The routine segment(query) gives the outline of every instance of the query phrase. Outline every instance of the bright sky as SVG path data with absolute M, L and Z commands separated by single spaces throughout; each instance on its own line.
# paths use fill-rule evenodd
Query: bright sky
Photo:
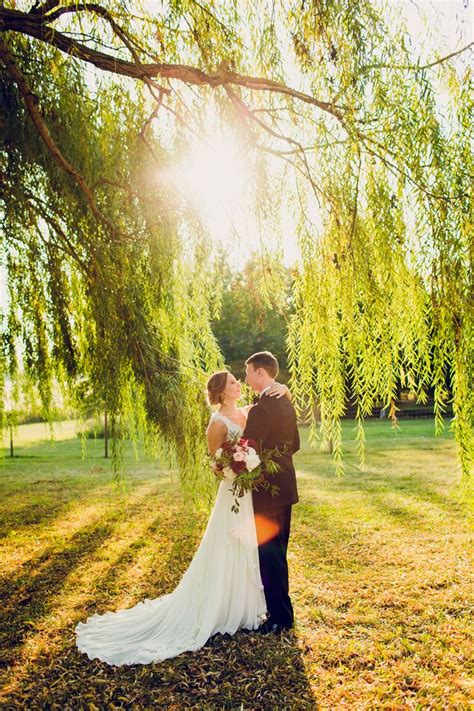
M 406 19 L 411 34 L 418 42 L 420 47 L 425 47 L 425 51 L 422 50 L 422 54 L 426 55 L 432 52 L 434 47 L 444 54 L 448 54 L 453 51 L 466 45 L 473 40 L 473 8 L 470 0 L 416 0 L 391 0 L 389 5 L 401 9 Z M 465 54 L 461 61 L 468 62 L 467 56 Z M 431 39 L 427 33 L 432 34 Z

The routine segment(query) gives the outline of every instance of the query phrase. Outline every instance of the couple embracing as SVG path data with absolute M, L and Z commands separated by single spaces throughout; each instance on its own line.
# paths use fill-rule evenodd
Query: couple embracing
M 278 371 L 278 359 L 266 351 L 251 356 L 246 362 L 246 382 L 259 397 L 256 404 L 238 408 L 241 391 L 240 383 L 230 372 L 222 371 L 210 376 L 207 385 L 209 403 L 218 408 L 211 416 L 207 431 L 208 444 L 211 455 L 228 439 L 238 436 L 253 440 L 264 450 L 279 450 L 278 471 L 270 476 L 278 489 L 276 497 L 267 489 L 244 492 L 237 511 L 233 510 L 234 495 L 226 478 L 220 483 L 217 495 L 203 538 L 189 567 L 173 592 L 153 600 L 146 599 L 131 608 L 89 617 L 86 623 L 79 623 L 76 628 L 78 648 L 92 659 L 98 658 L 112 665 L 139 664 L 161 661 L 187 651 L 194 651 L 202 647 L 213 634 L 232 634 L 241 628 L 266 634 L 277 633 L 293 626 L 293 610 L 288 591 L 288 568 L 286 554 L 290 530 L 291 508 L 298 498 L 292 454 L 299 449 L 299 438 L 295 413 L 288 388 L 275 382 Z

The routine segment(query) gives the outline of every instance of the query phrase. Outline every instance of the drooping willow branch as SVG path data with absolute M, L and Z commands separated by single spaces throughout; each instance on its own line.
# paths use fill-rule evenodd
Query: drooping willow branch
M 12 79 L 16 84 L 25 102 L 28 112 L 33 123 L 55 162 L 67 173 L 72 177 L 84 195 L 91 210 L 98 220 L 106 225 L 114 236 L 118 234 L 117 229 L 111 220 L 104 215 L 97 206 L 91 189 L 82 175 L 63 155 L 56 144 L 41 114 L 35 97 L 27 81 L 18 68 L 6 43 L 0 38 L 0 57 Z

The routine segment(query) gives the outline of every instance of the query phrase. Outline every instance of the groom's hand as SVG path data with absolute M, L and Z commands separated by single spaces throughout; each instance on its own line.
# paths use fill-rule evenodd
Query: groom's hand
M 287 397 L 291 400 L 292 396 L 290 392 L 288 387 L 284 384 L 279 383 L 275 382 L 265 393 L 271 397 L 275 397 L 278 399 L 282 397 Z

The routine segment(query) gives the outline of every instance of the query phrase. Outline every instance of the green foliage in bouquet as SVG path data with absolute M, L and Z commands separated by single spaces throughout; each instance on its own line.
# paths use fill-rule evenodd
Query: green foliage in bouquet
M 275 459 L 281 456 L 283 452 L 277 448 L 270 450 L 258 449 L 257 443 L 252 440 L 242 438 L 238 436 L 228 436 L 226 440 L 211 459 L 211 467 L 217 477 L 223 480 L 228 479 L 231 484 L 231 490 L 234 496 L 234 502 L 231 509 L 234 513 L 238 513 L 240 507 L 239 500 L 247 492 L 262 490 L 269 490 L 274 498 L 279 492 L 279 487 L 269 481 L 266 477 L 275 473 L 281 469 Z

